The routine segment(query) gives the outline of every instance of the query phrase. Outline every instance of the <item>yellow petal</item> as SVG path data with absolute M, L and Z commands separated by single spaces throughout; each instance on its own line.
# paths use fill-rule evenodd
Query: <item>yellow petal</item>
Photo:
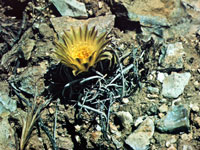
M 111 41 L 108 39 L 106 39 L 107 35 L 106 31 L 98 36 L 98 31 L 93 27 L 89 29 L 87 25 L 83 25 L 85 26 L 82 29 L 81 27 L 77 28 L 79 30 L 77 30 L 73 27 L 72 26 L 70 32 L 65 31 L 62 37 L 62 42 L 61 42 L 57 40 L 55 42 L 56 47 L 56 51 L 54 52 L 56 56 L 60 61 L 62 63 L 71 68 L 72 68 L 73 75 L 78 75 L 79 73 L 86 72 L 88 71 L 90 67 L 95 67 L 97 63 L 98 62 L 102 60 L 107 59 L 110 61 L 112 58 L 112 53 L 109 52 L 104 50 L 105 46 Z

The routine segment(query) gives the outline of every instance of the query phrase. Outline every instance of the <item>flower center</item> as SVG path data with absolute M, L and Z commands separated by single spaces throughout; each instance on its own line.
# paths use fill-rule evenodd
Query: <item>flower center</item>
M 75 45 L 73 45 L 72 50 L 72 54 L 73 58 L 85 59 L 89 57 L 92 53 L 92 49 L 93 49 L 91 45 L 89 43 L 85 42 L 80 42 L 82 43 L 79 43 Z
M 81 59 L 88 58 L 90 54 L 90 52 L 91 50 L 86 46 L 82 47 L 80 47 L 79 50 L 78 54 L 77 52 L 77 57 Z

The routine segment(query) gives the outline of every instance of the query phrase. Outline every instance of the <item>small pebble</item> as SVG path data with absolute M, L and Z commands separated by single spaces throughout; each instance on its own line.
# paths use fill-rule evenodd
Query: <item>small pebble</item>
M 110 132 L 113 133 L 117 132 L 118 131 L 117 126 L 116 126 L 112 123 L 110 121 Z
M 91 15 L 93 15 L 93 11 L 91 9 L 89 10 L 88 11 L 89 15 L 93 16 Z
M 194 103 L 196 104 L 190 104 L 190 106 L 191 110 L 195 112 L 199 112 L 199 109 L 198 104 Z
M 195 150 L 191 145 L 185 144 L 184 146 L 183 144 L 182 150 Z
M 78 143 L 80 143 L 80 141 L 81 141 L 79 136 L 77 135 L 76 134 L 75 138 Z
M 103 8 L 103 2 L 101 0 L 99 3 L 98 1 L 98 6 L 100 9 Z
M 170 147 L 171 144 L 170 141 L 166 141 L 166 145 L 165 143 L 166 147 Z
M 50 107 L 49 109 L 49 113 L 52 114 L 54 114 L 55 110 L 54 109 Z
M 193 134 L 187 134 L 185 133 L 181 135 L 181 139 L 185 141 L 189 141 L 193 138 L 192 135 Z
M 78 132 L 80 131 L 81 127 L 80 125 L 75 125 L 75 131 Z
M 200 83 L 197 81 L 194 82 L 195 89 L 200 91 Z
M 197 69 L 197 71 L 200 75 L 200 69 Z
M 99 131 L 95 131 L 91 133 L 91 140 L 95 143 L 97 143 L 100 138 L 102 134 L 103 133 Z
M 53 18 L 57 17 L 54 15 L 49 16 L 52 18 Z
M 171 145 L 167 150 L 178 150 L 173 146 L 175 145 Z
M 123 98 L 122 101 L 125 105 L 126 104 L 129 102 L 129 99 L 127 98 Z
M 127 129 L 130 129 L 133 122 L 133 116 L 128 112 L 122 111 L 120 111 L 116 113 L 116 115 L 120 121 L 122 126 Z
M 149 86 L 148 88 L 147 86 L 147 91 L 151 94 L 159 94 L 159 89 L 157 87 L 153 87 Z
M 155 94 L 147 94 L 147 98 L 152 99 L 158 98 L 159 96 Z
M 162 103 L 166 103 L 167 101 L 167 99 L 163 98 L 159 101 Z
M 162 105 L 158 108 L 161 113 L 167 112 L 168 110 L 168 106 L 165 104 Z
M 102 130 L 101 126 L 97 125 L 96 129 L 97 131 L 101 131 Z
M 199 129 L 200 127 L 200 117 L 196 117 L 194 120 L 194 122 Z
M 195 87 L 198 86 L 199 86 L 199 85 L 198 81 L 195 81 L 194 83 Z
M 166 114 L 160 113 L 158 114 L 159 118 L 163 118 L 165 115 Z
M 166 147 L 169 147 L 177 141 L 176 137 L 175 136 L 171 136 L 171 139 L 167 141 L 166 142 Z
M 118 141 L 117 138 L 116 139 L 113 135 L 112 140 L 115 145 L 116 145 L 117 149 L 121 149 L 119 148 L 123 147 L 123 143 Z
M 128 57 L 123 60 L 123 65 L 126 66 L 129 64 L 130 64 L 130 58 Z

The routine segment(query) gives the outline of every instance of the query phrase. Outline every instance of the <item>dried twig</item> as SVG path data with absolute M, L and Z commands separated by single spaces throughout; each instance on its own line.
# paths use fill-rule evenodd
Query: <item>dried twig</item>
M 84 105 L 83 105 L 79 102 L 78 101 L 78 106 L 82 108 L 84 108 L 95 112 L 103 116 L 104 116 L 104 117 L 107 121 L 107 117 L 105 113 L 91 107 Z
M 53 148 L 53 150 L 58 150 L 58 148 L 56 144 L 56 141 L 55 141 L 53 136 L 51 134 L 49 130 L 44 124 L 41 118 L 39 118 L 38 124 L 47 135 L 52 144 Z
M 112 76 L 108 76 L 107 74 L 103 75 L 103 74 L 93 69 L 92 71 L 97 74 L 96 75 L 86 78 L 78 79 L 68 83 L 64 86 L 62 93 L 64 97 L 64 95 L 67 88 L 72 88 L 76 83 L 76 86 L 79 85 L 84 88 L 82 90 L 81 97 L 77 100 L 71 100 L 71 102 L 76 102 L 77 106 L 81 109 L 79 109 L 79 113 L 81 113 L 83 109 L 87 112 L 91 112 L 91 111 L 100 115 L 100 122 L 102 126 L 102 132 L 103 132 L 105 136 L 108 130 L 108 127 L 110 115 L 112 112 L 111 106 L 118 100 L 122 99 L 125 96 L 129 95 L 129 92 L 135 87 L 136 87 L 132 81 L 138 73 L 137 71 L 138 69 L 138 65 L 132 64 L 126 67 L 123 66 L 121 62 L 124 58 L 129 56 L 134 58 L 133 60 L 137 62 L 138 60 L 136 56 L 137 50 L 138 49 L 133 49 L 133 51 L 129 53 L 124 56 L 119 57 L 117 53 L 115 51 L 114 54 L 116 56 L 117 62 L 117 66 L 118 68 L 114 71 Z M 135 73 L 133 74 L 132 72 L 131 76 L 127 73 L 131 70 Z M 127 80 L 131 78 L 131 82 Z M 91 83 L 90 82 L 90 81 L 95 81 Z
M 30 138 L 34 125 L 37 120 L 39 116 L 39 112 L 38 109 L 35 113 L 36 105 L 37 104 L 33 104 L 31 108 L 30 106 L 26 115 L 24 119 L 23 117 L 22 120 L 23 125 L 21 138 L 20 143 L 20 150 L 24 150 L 25 146 L 27 143 L 27 142 Z
M 34 99 L 32 104 L 31 102 L 31 106 L 28 106 L 28 112 L 26 114 L 25 118 L 22 118 L 22 124 L 23 124 L 21 137 L 20 142 L 20 150 L 24 150 L 27 143 L 31 136 L 31 134 L 33 130 L 35 124 L 38 120 L 39 119 L 43 109 L 50 103 L 50 100 L 45 101 L 44 103 L 39 105 L 38 107 L 36 102 L 37 96 L 37 95 L 36 93 Z

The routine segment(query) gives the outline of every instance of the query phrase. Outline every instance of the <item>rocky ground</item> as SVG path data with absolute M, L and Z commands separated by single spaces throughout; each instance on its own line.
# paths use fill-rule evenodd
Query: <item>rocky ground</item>
M 171 0 L 167 1 L 159 0 L 100 0 L 96 1 L 90 0 L 73 0 L 69 1 L 61 0 L 38 0 L 34 1 L 26 0 L 0 0 L 0 107 L 0 149 L 13 150 L 19 149 L 34 150 L 55 150 L 88 149 L 151 150 L 200 150 L 200 144 L 200 24 L 200 0 Z M 106 49 L 113 50 L 117 57 L 117 63 L 110 68 L 106 67 L 108 62 L 104 61 L 98 64 L 96 68 L 97 72 L 84 73 L 74 77 L 71 70 L 53 59 L 52 51 L 55 50 L 54 40 L 72 26 L 82 26 L 86 24 L 90 27 L 95 26 L 99 33 L 107 31 L 111 40 Z

